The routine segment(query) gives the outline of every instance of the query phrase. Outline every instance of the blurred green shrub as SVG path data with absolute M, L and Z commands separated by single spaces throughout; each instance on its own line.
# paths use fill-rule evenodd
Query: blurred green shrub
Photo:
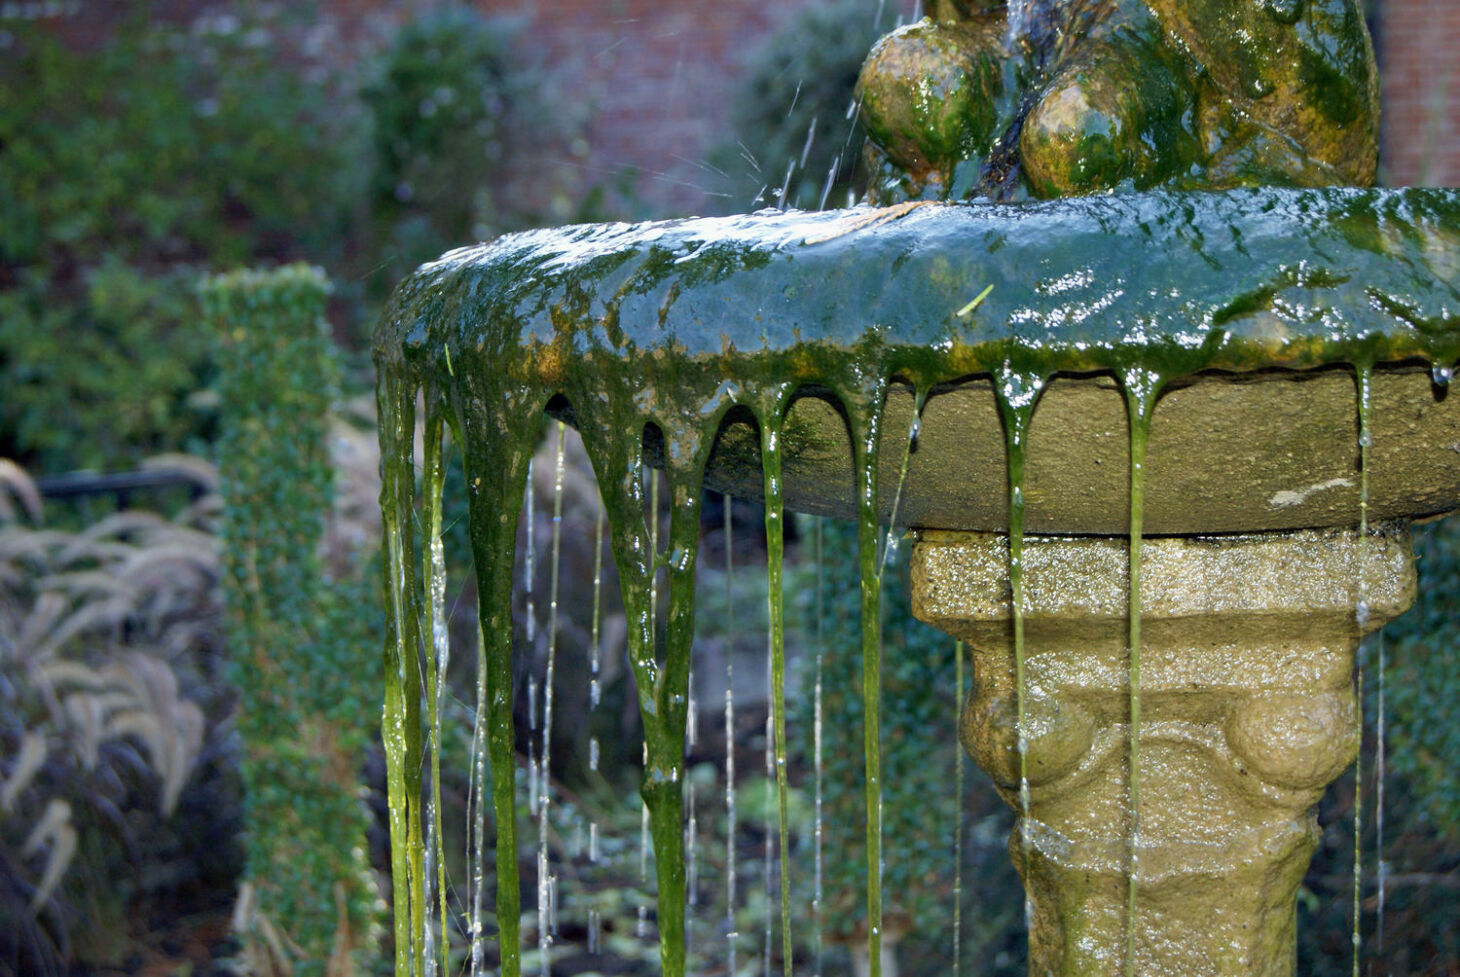
M 214 417 L 208 397 L 212 339 L 200 326 L 192 286 L 203 267 L 304 256 L 326 263 L 340 257 L 364 182 L 358 161 L 365 130 L 359 104 L 336 99 L 340 80 L 294 42 L 288 12 L 260 5 L 235 14 L 199 18 L 186 27 L 149 18 L 140 3 L 135 14 L 94 51 L 71 50 L 51 34 L 22 24 L 12 28 L 0 67 L 0 269 L 0 452 L 43 470 L 116 465 L 147 453 L 185 448 L 212 434 Z
M 1456 703 L 1460 703 L 1460 618 L 1455 611 L 1460 598 L 1460 523 L 1454 518 L 1417 529 L 1416 546 L 1420 584 L 1414 607 L 1384 631 L 1388 644 L 1386 686 L 1388 722 L 1389 765 L 1395 776 L 1416 792 L 1412 802 L 1436 831 L 1460 848 L 1460 728 L 1455 718 Z
M 861 66 L 877 37 L 891 29 L 897 4 L 870 4 L 865 0 L 832 0 L 807 6 L 749 56 L 746 77 L 733 97 L 733 140 L 715 155 L 719 168 L 733 175 L 731 191 L 734 208 L 776 205 L 784 190 L 786 205 L 805 209 L 846 206 L 849 193 L 860 199 L 867 183 L 861 155 L 866 136 L 858 120 L 854 90 Z
M 451 247 L 529 225 L 549 210 L 557 220 L 611 217 L 603 189 L 585 185 L 573 168 L 511 165 L 525 139 L 548 159 L 588 152 L 575 133 L 581 119 L 552 94 L 545 75 L 512 57 L 514 26 L 456 6 L 404 26 L 380 53 L 341 50 L 315 6 L 243 2 L 177 21 L 158 16 L 146 0 L 123 0 L 128 13 L 97 47 L 74 46 L 27 22 L 8 22 L 0 38 L 0 380 L 0 454 L 39 471 L 124 465 L 155 451 L 200 450 L 217 435 L 214 340 L 201 326 L 193 287 L 206 269 L 307 260 L 330 269 L 341 288 L 332 301 L 345 312 L 342 335 L 364 336 L 373 303 L 411 267 Z
M 369 867 L 361 768 L 378 723 L 380 615 L 374 574 L 332 579 L 318 553 L 333 495 L 326 441 L 328 414 L 338 381 L 324 314 L 329 284 L 319 270 L 296 265 L 269 272 L 241 271 L 208 279 L 203 288 L 203 309 L 222 341 L 220 470 L 223 488 L 223 573 L 231 678 L 239 697 L 237 724 L 243 739 L 250 953 L 277 956 L 298 948 L 291 969 L 300 974 L 336 973 L 348 958 L 360 966 L 377 950 L 382 904 Z
M 393 254 L 394 278 L 453 245 L 484 239 L 514 224 L 508 213 L 518 209 L 497 190 L 518 110 L 533 87 L 532 76 L 513 64 L 509 55 L 514 28 L 500 20 L 489 19 L 469 7 L 452 7 L 423 16 L 403 27 L 380 57 L 375 74 L 361 94 L 374 122 L 375 169 L 371 187 L 372 205 L 381 233 L 389 237 L 387 252 Z

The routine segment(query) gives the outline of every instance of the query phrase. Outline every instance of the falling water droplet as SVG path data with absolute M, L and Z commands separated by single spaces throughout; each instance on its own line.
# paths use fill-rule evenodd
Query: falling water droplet
M 785 210 L 789 193 L 791 188 L 791 183 L 795 170 L 796 163 L 793 159 L 788 165 L 786 173 L 782 185 L 777 191 L 777 201 L 776 208 L 779 210 Z
M 1448 386 L 1452 380 L 1453 370 L 1451 366 L 1440 364 L 1433 364 L 1431 370 L 1432 382 L 1437 386 L 1443 388 Z
M 688 813 L 685 842 L 688 855 L 687 872 L 688 904 L 693 907 L 698 905 L 698 862 L 697 858 L 698 834 L 696 804 L 696 783 L 691 779 L 688 794 Z
M 538 874 L 537 893 L 538 944 L 540 972 L 543 977 L 550 977 L 550 950 L 552 943 L 552 887 L 548 864 L 548 852 L 540 847 L 537 859 L 537 870 Z
M 837 154 L 829 167 L 818 202 L 818 211 L 824 211 L 831 191 L 841 167 L 841 156 Z
M 952 971 L 953 977 L 960 977 L 961 968 L 962 924 L 961 904 L 962 900 L 963 832 L 964 764 L 961 745 L 955 736 L 954 741 L 955 785 L 953 811 L 954 815 L 954 862 L 952 948 L 953 960 Z M 962 703 L 964 696 L 964 677 L 963 673 L 964 647 L 962 640 L 955 642 L 955 665 L 954 728 L 958 728 Z
M 538 784 L 539 776 L 539 766 L 534 751 L 535 747 L 529 742 L 528 771 L 529 776 L 528 785 L 528 804 L 529 812 L 532 816 L 536 817 L 540 793 Z
M 815 976 L 822 977 L 824 926 L 823 920 L 824 880 L 823 842 L 824 834 L 823 692 L 823 679 L 825 622 L 824 541 L 824 519 L 817 518 L 814 525 L 814 556 L 816 568 L 815 613 L 816 626 L 813 704 L 814 827 L 813 939 L 815 958 Z
M 735 924 L 737 877 L 736 853 L 737 845 L 737 819 L 736 800 L 734 678 L 733 660 L 736 617 L 734 611 L 733 498 L 726 494 L 723 498 L 723 541 L 725 564 L 725 618 L 724 627 L 725 659 L 725 695 L 724 718 L 725 740 L 725 806 L 727 822 L 726 859 L 726 909 L 727 975 L 737 975 L 737 958 L 736 947 L 738 935 Z
M 649 856 L 652 847 L 650 826 L 651 820 L 651 814 L 647 803 L 641 803 L 640 847 L 639 872 L 640 881 L 647 881 Z
M 1378 682 L 1376 728 L 1376 765 L 1375 832 L 1376 836 L 1377 886 L 1375 938 L 1375 951 L 1379 959 L 1384 959 L 1384 936 L 1388 863 L 1384 856 L 1385 847 L 1386 741 L 1385 688 L 1386 654 L 1384 631 L 1380 630 L 1376 637 Z
M 924 396 L 919 392 L 915 397 L 912 419 L 910 423 L 907 438 L 904 444 L 896 488 L 890 513 L 887 533 L 877 573 L 879 584 L 883 573 L 895 557 L 901 540 L 897 525 L 897 519 L 913 446 L 920 430 L 920 418 Z
M 1358 599 L 1356 603 L 1356 622 L 1361 640 L 1369 622 L 1370 613 L 1367 591 L 1369 477 L 1369 450 L 1371 446 L 1372 364 L 1356 363 L 1355 368 L 1359 427 L 1360 503 Z M 1356 694 L 1360 712 L 1356 730 L 1356 751 L 1354 793 L 1354 860 L 1352 924 L 1353 977 L 1359 977 L 1361 969 L 1362 941 L 1361 934 L 1362 887 L 1362 802 L 1363 669 L 1361 656 L 1356 656 L 1355 669 Z
M 686 723 L 687 745 L 691 750 L 697 745 L 698 713 L 698 697 L 694 694 L 695 682 L 695 677 L 692 670 L 688 679 L 689 693 L 686 710 Z
M 538 809 L 539 913 L 538 926 L 542 976 L 549 977 L 550 966 L 549 948 L 556 930 L 556 879 L 551 873 L 549 841 L 549 822 L 551 799 L 551 742 L 558 625 L 563 496 L 565 469 L 565 424 L 559 420 L 556 425 L 555 463 L 554 472 L 546 671 L 543 686 L 543 721 L 541 742 Z
M 589 740 L 589 768 L 591 772 L 597 772 L 599 768 L 600 754 L 600 747 L 598 738 L 592 735 Z
M 527 464 L 527 488 L 524 499 L 526 532 L 525 536 L 523 581 L 525 596 L 525 618 L 526 640 L 530 646 L 535 642 L 536 634 L 535 594 L 534 587 L 536 549 L 535 542 L 535 500 L 534 461 L 530 458 Z
M 590 864 L 597 864 L 600 860 L 600 841 L 599 826 L 595 823 L 590 823 L 589 830 L 589 841 L 588 856 Z

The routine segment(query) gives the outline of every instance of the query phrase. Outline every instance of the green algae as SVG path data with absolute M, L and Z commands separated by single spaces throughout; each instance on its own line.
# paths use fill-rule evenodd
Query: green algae
M 1137 913 L 1140 845 L 1141 841 L 1140 820 L 1141 629 L 1142 608 L 1141 569 L 1144 515 L 1145 458 L 1149 438 L 1151 414 L 1160 391 L 1163 378 L 1155 372 L 1144 368 L 1133 368 L 1122 379 L 1128 413 L 1130 448 L 1129 590 L 1128 635 L 1129 765 L 1128 808 L 1130 824 L 1126 964 L 1126 977 L 1134 977 L 1136 970 Z
M 758 420 L 768 535 L 777 538 L 789 492 L 779 469 L 790 435 L 781 429 L 791 397 L 807 393 L 833 401 L 846 424 L 854 481 L 816 487 L 859 521 L 870 962 L 878 973 L 882 943 L 880 782 L 879 447 L 888 385 L 910 382 L 917 402 L 936 386 L 976 376 L 1002 377 L 1011 516 L 1010 584 L 1020 588 L 1023 446 L 1037 391 L 1055 374 L 1104 372 L 1124 381 L 1131 426 L 1131 817 L 1135 825 L 1139 763 L 1139 570 L 1141 451 L 1152 405 L 1163 383 L 1198 372 L 1460 358 L 1460 196 L 1453 191 L 1255 190 L 1222 194 L 1152 193 L 1036 204 L 942 206 L 597 226 L 515 235 L 429 263 L 399 287 L 377 333 L 389 628 L 384 722 L 396 895 L 396 973 L 424 973 L 428 890 L 419 799 L 439 717 L 421 709 L 422 600 L 414 553 L 417 490 L 411 457 L 417 394 L 426 396 L 428 433 L 447 423 L 463 449 L 481 609 L 483 692 L 497 834 L 496 916 L 503 977 L 520 975 L 520 911 L 513 754 L 511 577 L 518 511 L 545 410 L 577 425 L 598 480 L 623 597 L 647 752 L 642 790 L 654 839 L 663 973 L 683 976 L 686 885 L 683 830 L 683 759 L 700 497 L 718 473 L 707 468 L 728 412 L 747 406 Z M 669 489 L 669 534 L 662 548 L 645 517 L 645 468 L 651 456 Z M 664 647 L 655 638 L 654 580 L 663 571 L 670 584 Z M 1018 730 L 1025 737 L 1025 682 L 1019 678 Z M 425 495 L 440 494 L 429 460 Z M 440 510 L 423 498 L 428 526 Z
M 791 920 L 790 834 L 788 801 L 790 791 L 787 766 L 787 732 L 786 728 L 783 572 L 784 536 L 784 501 L 781 489 L 781 423 L 792 388 L 789 383 L 762 392 L 764 400 L 758 419 L 762 435 L 761 456 L 764 460 L 764 520 L 767 548 L 768 606 L 771 670 L 771 700 L 780 864 L 780 916 L 783 967 L 786 977 L 791 977 L 794 962 Z
M 1041 375 L 1015 372 L 1007 362 L 1003 370 L 995 374 L 995 387 L 1005 434 L 1005 454 L 1008 476 L 1009 547 L 1008 572 L 1010 582 L 1013 656 L 1015 671 L 1015 722 L 1017 755 L 1020 871 L 1023 878 L 1030 878 L 1031 833 L 1032 829 L 1030 786 L 1028 772 L 1027 682 L 1024 607 L 1024 565 L 1023 554 L 1025 514 L 1024 488 L 1029 428 L 1038 397 L 1048 378 Z M 1025 912 L 1026 926 L 1032 929 L 1031 904 L 1026 896 Z
M 382 721 L 382 734 L 387 763 L 387 795 L 395 892 L 394 901 L 395 969 L 397 974 L 420 973 L 424 971 L 424 844 L 421 836 L 419 762 L 421 756 L 419 672 L 416 667 L 418 640 L 418 600 L 410 554 L 413 549 L 411 500 L 415 497 L 411 446 L 414 432 L 414 401 L 403 402 L 402 392 L 405 385 L 401 378 L 382 375 L 379 387 L 380 436 L 382 449 L 382 506 L 387 614 L 387 631 L 384 649 L 386 685 Z
M 860 398 L 851 400 L 848 407 L 857 482 L 855 487 L 858 513 L 858 550 L 860 562 L 863 724 L 866 836 L 868 955 L 870 977 L 881 977 L 883 936 L 882 861 L 881 722 L 881 650 L 880 555 L 878 549 L 878 447 L 886 385 L 875 372 L 867 374 Z
M 1151 188 L 1221 189 L 1270 183 L 1301 186 L 1370 185 L 1377 169 L 1378 75 L 1359 0 L 1282 0 L 1234 3 L 1230 0 L 1084 0 L 1076 2 L 994 5 L 938 4 L 932 16 L 882 37 L 869 56 L 857 84 L 871 143 L 867 155 L 874 178 L 870 196 L 880 204 L 910 199 L 1014 199 Z
M 432 646 L 426 655 L 427 723 L 429 731 L 431 784 L 426 821 L 427 834 L 424 905 L 430 905 L 430 885 L 435 885 L 439 901 L 439 918 L 442 928 L 438 948 L 440 974 L 449 974 L 449 943 L 444 926 L 449 917 L 441 790 L 442 710 L 450 649 L 445 610 L 446 575 L 442 530 L 442 492 L 444 485 L 443 438 L 443 417 L 437 404 L 426 418 L 424 446 L 424 490 L 422 504 L 426 543 L 423 554 L 422 578 L 427 582 L 428 620 Z M 428 945 L 426 949 L 426 973 L 433 973 L 437 964 Z M 432 935 L 428 924 L 427 937 Z M 434 862 L 435 878 L 431 874 Z

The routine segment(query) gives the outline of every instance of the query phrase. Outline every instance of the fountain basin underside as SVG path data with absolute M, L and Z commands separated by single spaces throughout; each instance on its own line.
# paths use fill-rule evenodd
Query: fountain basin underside
M 1153 536 L 1357 525 L 1360 520 L 1359 423 L 1354 374 L 1348 369 L 1187 377 L 1169 386 L 1153 412 L 1146 465 L 1145 528 Z M 908 449 L 915 396 L 909 386 L 893 386 L 888 394 L 881 445 L 880 500 L 884 522 L 892 519 L 895 498 L 897 524 L 928 528 L 998 531 L 1008 528 L 1008 482 L 1003 431 L 992 380 L 979 378 L 933 391 L 922 411 L 917 438 Z M 1031 420 L 1025 474 L 1026 530 L 1033 533 L 1125 534 L 1129 517 L 1129 438 L 1125 399 L 1117 380 L 1108 376 L 1054 378 L 1043 394 Z M 1460 398 L 1435 387 L 1428 366 L 1375 371 L 1370 417 L 1369 516 L 1374 519 L 1415 518 L 1451 511 L 1460 503 Z M 854 474 L 846 426 L 834 402 L 816 396 L 795 400 L 785 422 L 785 503 L 792 509 L 847 518 L 855 517 Z M 761 496 L 759 440 L 749 421 L 725 427 L 707 469 L 707 483 L 738 496 Z M 900 458 L 908 456 L 906 477 L 899 493 Z

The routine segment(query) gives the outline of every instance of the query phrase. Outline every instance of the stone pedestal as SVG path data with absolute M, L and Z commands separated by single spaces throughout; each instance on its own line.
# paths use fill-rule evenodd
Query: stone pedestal
M 1220 537 L 1147 539 L 1143 548 L 1138 810 L 1131 818 L 1127 539 L 1027 537 L 1024 546 L 1028 818 L 1021 817 L 1009 844 L 1032 905 L 1030 974 L 1084 977 L 1126 973 L 1129 878 L 1136 876 L 1135 973 L 1152 977 L 1215 975 L 1285 977 L 1295 970 L 1295 895 L 1319 835 L 1313 808 L 1323 791 L 1355 758 L 1359 723 L 1352 664 L 1359 638 L 1409 607 L 1415 587 L 1409 534 L 1393 528 L 1363 538 L 1355 531 L 1315 531 Z M 1001 535 L 925 532 L 912 557 L 915 614 L 970 644 L 975 684 L 962 713 L 961 740 L 1015 810 L 1021 809 L 1008 539 Z

